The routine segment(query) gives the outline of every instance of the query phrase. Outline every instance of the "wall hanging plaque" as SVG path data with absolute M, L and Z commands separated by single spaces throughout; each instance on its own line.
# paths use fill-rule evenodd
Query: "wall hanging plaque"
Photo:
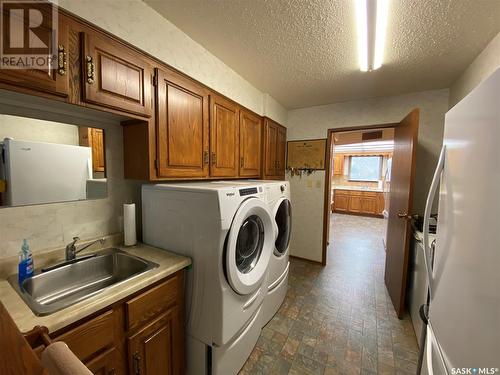
M 325 170 L 326 139 L 318 139 L 316 140 L 310 140 L 288 141 L 287 144 L 287 168 L 293 170 L 297 169 L 320 170 Z

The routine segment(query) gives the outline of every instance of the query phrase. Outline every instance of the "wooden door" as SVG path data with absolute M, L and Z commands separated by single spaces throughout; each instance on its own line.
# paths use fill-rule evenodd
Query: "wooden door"
M 115 375 L 117 371 L 116 369 L 117 367 L 117 355 L 116 357 L 117 352 L 115 347 L 110 349 L 99 355 L 93 359 L 85 363 L 85 366 L 95 375 Z
M 36 28 L 38 37 L 47 47 L 47 57 L 52 56 L 56 56 L 56 61 L 50 66 L 46 68 L 42 67 L 29 69 L 0 69 L 0 81 L 9 84 L 59 96 L 64 97 L 68 95 L 69 80 L 68 67 L 69 30 L 67 20 L 65 16 L 59 13 L 58 18 L 59 24 L 56 43 L 54 43 L 52 26 L 47 21 L 51 18 L 43 16 L 42 24 Z M 3 3 L 3 12 L 10 12 L 10 8 L 22 9 L 26 13 L 34 4 L 25 5 L 12 3 Z M 3 49 L 8 53 L 23 55 L 34 53 L 31 49 L 23 48 L 15 48 Z M 36 5 L 43 15 L 51 14 L 53 4 L 40 2 Z M 10 17 L 6 17 L 6 23 L 3 28 L 8 28 Z M 37 51 L 36 55 L 45 55 L 45 51 Z
M 277 149 L 278 131 L 277 125 L 273 124 L 269 119 L 265 119 L 264 132 L 265 132 L 264 147 L 264 177 L 272 177 L 276 176 Z
M 404 310 L 405 295 L 409 249 L 411 234 L 411 226 L 408 217 L 412 211 L 413 189 L 415 170 L 415 162 L 418 137 L 419 109 L 414 109 L 395 127 L 394 138 L 394 149 L 392 165 L 391 178 L 390 206 L 386 241 L 387 245 L 385 271 L 385 283 L 398 317 L 402 317 Z
M 239 142 L 240 148 L 240 161 L 239 176 L 244 177 L 260 177 L 261 169 L 261 140 L 262 126 L 260 117 L 242 109 L 240 112 L 240 126 L 239 130 L 240 134 L 240 138 Z
M 283 126 L 278 126 L 277 134 L 276 155 L 276 176 L 281 179 L 284 179 L 285 175 L 285 165 L 286 143 L 286 128 L 282 127 Z
M 178 177 L 183 178 L 208 176 L 209 150 L 208 137 L 209 133 L 208 96 L 206 89 L 190 80 L 181 76 L 173 71 L 157 69 L 157 85 L 156 89 L 157 105 L 156 121 L 157 125 L 157 177 Z
M 152 112 L 152 92 L 153 71 L 148 61 L 137 52 L 114 40 L 99 34 L 81 33 L 83 55 L 82 59 L 82 73 L 83 101 L 143 116 L 150 117 Z
M 210 175 L 216 177 L 237 177 L 239 166 L 239 110 L 237 105 L 217 95 L 211 95 L 211 109 L 210 138 L 211 160 Z
M 183 372 L 184 364 L 182 363 L 183 353 L 183 342 L 182 338 L 183 332 L 181 322 L 182 318 L 179 313 L 179 307 L 174 307 L 150 323 L 128 338 L 129 373 L 132 375 L 167 375 L 172 374 L 179 375 Z

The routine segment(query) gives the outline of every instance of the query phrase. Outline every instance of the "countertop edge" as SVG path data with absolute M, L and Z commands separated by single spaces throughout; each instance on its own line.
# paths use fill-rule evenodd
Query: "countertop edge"
M 122 283 L 111 287 L 107 290 L 73 305 L 49 315 L 37 317 L 11 286 L 6 279 L 0 280 L 0 299 L 18 327 L 21 332 L 29 331 L 36 325 L 46 326 L 51 334 L 71 324 L 87 317 L 117 302 L 126 298 L 156 282 L 169 276 L 191 265 L 191 259 L 171 252 L 143 244 L 139 244 L 133 247 L 116 246 L 121 250 L 131 254 L 159 264 L 158 267 Z

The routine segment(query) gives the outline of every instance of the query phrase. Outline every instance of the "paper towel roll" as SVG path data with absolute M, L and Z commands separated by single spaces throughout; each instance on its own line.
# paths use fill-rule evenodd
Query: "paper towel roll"
M 131 246 L 135 245 L 137 241 L 136 236 L 136 221 L 135 208 L 135 204 L 123 204 L 124 218 L 124 242 L 125 246 Z

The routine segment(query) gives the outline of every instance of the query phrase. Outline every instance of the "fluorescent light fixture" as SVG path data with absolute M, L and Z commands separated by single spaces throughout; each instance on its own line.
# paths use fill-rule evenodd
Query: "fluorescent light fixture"
M 359 61 L 360 71 L 368 71 L 368 41 L 367 18 L 367 0 L 354 0 L 356 5 L 357 32 L 358 55 Z
M 376 15 L 376 23 L 375 44 L 375 48 L 373 64 L 373 69 L 375 70 L 381 67 L 383 60 L 385 43 L 387 26 L 388 12 L 389 4 L 389 0 L 377 0 Z
M 383 62 L 388 16 L 389 0 L 354 0 L 356 8 L 357 38 L 359 65 L 361 71 L 375 70 L 381 67 Z

